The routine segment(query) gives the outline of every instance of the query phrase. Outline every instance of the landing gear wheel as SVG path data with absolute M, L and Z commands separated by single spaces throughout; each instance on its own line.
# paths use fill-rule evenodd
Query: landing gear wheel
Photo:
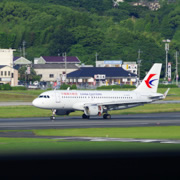
M 83 114 L 82 117 L 84 119 L 89 119 L 91 117 L 86 115 L 87 114 Z
M 51 120 L 55 120 L 55 116 L 51 116 L 50 118 Z
M 52 109 L 52 116 L 50 118 L 52 121 L 56 119 L 55 117 L 56 111 L 56 109 Z
M 103 117 L 105 119 L 111 119 L 111 115 L 109 114 L 104 114 Z

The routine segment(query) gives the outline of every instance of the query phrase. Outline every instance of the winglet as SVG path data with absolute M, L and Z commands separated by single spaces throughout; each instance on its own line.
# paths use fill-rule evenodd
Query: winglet
M 169 87 L 163 95 L 163 99 L 165 99 L 170 89 Z

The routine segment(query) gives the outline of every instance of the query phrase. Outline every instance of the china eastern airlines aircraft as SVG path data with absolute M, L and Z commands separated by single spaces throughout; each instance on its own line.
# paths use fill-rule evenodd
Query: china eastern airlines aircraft
M 131 91 L 89 91 L 83 90 L 85 91 L 79 90 L 54 90 L 45 92 L 39 95 L 39 97 L 35 99 L 32 103 L 35 107 L 52 110 L 52 114 L 51 119 L 55 119 L 55 115 L 69 115 L 69 113 L 76 111 L 83 111 L 84 113 L 82 116 L 83 119 L 88 119 L 92 116 L 99 116 L 103 115 L 103 119 L 110 119 L 111 115 L 107 112 L 113 110 L 118 110 L 130 108 L 146 104 L 155 101 L 164 99 L 168 93 L 169 89 L 163 94 L 157 93 L 157 91 L 160 75 L 162 64 L 156 62 L 152 67 L 139 86 L 135 90 Z

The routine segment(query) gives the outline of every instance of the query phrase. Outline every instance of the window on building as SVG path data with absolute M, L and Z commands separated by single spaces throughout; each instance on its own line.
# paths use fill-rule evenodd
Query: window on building
M 8 76 L 10 76 L 10 71 L 8 71 Z
M 54 78 L 54 74 L 49 74 L 49 78 Z
M 4 75 L 7 76 L 7 71 L 4 71 Z
M 38 74 L 38 77 L 39 75 L 42 79 L 42 74 Z
M 1 71 L 1 76 L 3 76 L 3 71 Z

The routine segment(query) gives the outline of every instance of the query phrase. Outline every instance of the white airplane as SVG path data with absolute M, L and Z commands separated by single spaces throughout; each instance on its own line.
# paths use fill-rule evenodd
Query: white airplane
M 103 119 L 110 119 L 111 115 L 107 112 L 113 110 L 118 110 L 130 108 L 146 104 L 155 101 L 164 99 L 168 93 L 169 89 L 163 94 L 157 93 L 157 91 L 160 75 L 162 64 L 156 62 L 152 67 L 139 86 L 135 90 L 131 91 L 102 91 L 72 90 L 66 89 L 68 90 L 55 90 L 44 92 L 31 103 L 36 107 L 46 109 L 51 109 L 52 113 L 51 120 L 55 119 L 55 115 L 69 115 L 69 113 L 76 111 L 83 111 L 84 113 L 82 116 L 83 119 L 88 119 L 92 116 L 100 116 L 103 114 Z

